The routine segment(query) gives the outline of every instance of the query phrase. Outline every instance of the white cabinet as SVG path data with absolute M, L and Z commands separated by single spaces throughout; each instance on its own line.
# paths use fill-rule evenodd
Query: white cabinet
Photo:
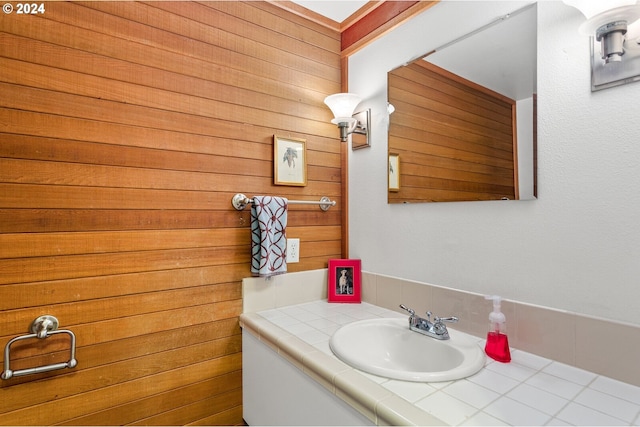
M 296 426 L 320 425 L 327 426 L 336 425 L 351 426 L 375 425 L 354 409 L 278 354 L 271 348 L 260 341 L 249 332 L 243 330 L 243 417 L 248 425 L 267 425 Z

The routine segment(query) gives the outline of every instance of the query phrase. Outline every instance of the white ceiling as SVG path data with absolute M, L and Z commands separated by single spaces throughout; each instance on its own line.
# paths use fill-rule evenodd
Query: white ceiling
M 340 23 L 351 15 L 368 2 L 367 0 L 293 0 L 293 2 L 333 20 Z

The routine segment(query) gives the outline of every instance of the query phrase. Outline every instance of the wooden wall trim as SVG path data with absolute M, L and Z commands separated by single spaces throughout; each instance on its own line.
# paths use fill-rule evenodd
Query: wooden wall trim
M 363 19 L 375 9 L 383 5 L 387 0 L 371 0 L 364 5 L 341 23 L 340 28 L 341 32 L 345 31 L 358 22 Z
M 368 2 L 341 23 L 335 21 L 290 1 L 265 0 L 269 3 L 316 23 L 341 33 L 341 53 L 343 57 L 347 57 L 423 11 L 437 4 L 440 0 L 429 1 L 425 0 L 373 0 Z
M 341 46 L 342 56 L 349 56 L 395 28 L 416 15 L 437 4 L 441 0 L 429 1 L 395 1 L 387 0 L 382 4 L 363 16 L 356 22 L 348 26 L 342 33 L 342 39 Z
M 388 1 L 384 2 L 374 9 L 365 15 L 361 16 L 357 21 L 352 23 L 342 31 L 342 35 L 341 48 L 343 52 L 355 43 L 358 42 L 366 36 L 407 10 L 419 3 L 419 1 Z
M 342 227 L 341 231 L 342 237 L 342 244 L 341 248 L 342 258 L 347 259 L 349 258 L 349 188 L 349 155 L 350 143 L 341 143 L 341 175 L 342 189 L 341 196 L 343 201 L 342 216 Z M 341 82 L 342 92 L 348 92 L 349 88 L 348 87 L 348 58 L 344 57 L 341 57 Z

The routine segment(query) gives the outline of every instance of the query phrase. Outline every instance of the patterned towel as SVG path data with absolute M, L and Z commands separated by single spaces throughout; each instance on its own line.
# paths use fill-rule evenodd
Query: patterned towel
M 286 198 L 267 196 L 255 196 L 251 208 L 251 274 L 266 277 L 287 272 L 286 255 L 286 231 L 288 202 Z

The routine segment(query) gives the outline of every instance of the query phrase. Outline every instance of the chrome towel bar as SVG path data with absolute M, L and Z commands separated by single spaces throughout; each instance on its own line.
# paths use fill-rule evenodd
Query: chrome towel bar
M 3 380 L 7 380 L 13 377 L 35 374 L 66 368 L 73 368 L 78 365 L 75 357 L 76 339 L 75 334 L 69 330 L 58 329 L 58 319 L 50 315 L 45 315 L 39 317 L 33 321 L 30 328 L 31 334 L 16 337 L 10 340 L 6 345 L 4 351 L 4 370 L 0 376 Z M 52 335 L 61 333 L 70 335 L 70 357 L 68 361 L 59 363 L 13 371 L 10 367 L 10 353 L 11 345 L 16 342 L 33 338 L 44 339 Z
M 330 207 L 335 206 L 336 202 L 329 199 L 329 197 L 324 196 L 318 201 L 310 201 L 288 200 L 288 204 L 311 204 L 320 205 L 320 209 L 324 211 L 329 211 Z M 232 200 L 232 204 L 235 209 L 240 211 L 244 209 L 247 204 L 253 203 L 253 199 L 248 198 L 244 194 L 238 193 L 233 196 Z

